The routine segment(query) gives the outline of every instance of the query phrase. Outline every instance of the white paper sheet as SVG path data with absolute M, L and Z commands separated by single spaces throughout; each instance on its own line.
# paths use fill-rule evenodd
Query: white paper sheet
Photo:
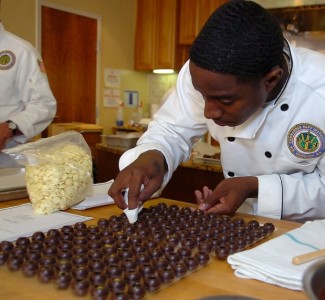
M 109 188 L 114 181 L 115 180 L 111 180 L 109 181 L 104 183 L 94 184 L 93 186 L 93 190 L 92 195 L 85 198 L 85 200 L 71 207 L 72 209 L 81 210 L 85 210 L 91 208 L 107 205 L 113 204 L 115 203 L 113 199 L 109 196 L 108 196 L 107 192 Z
M 25 204 L 8 208 L 0 209 L 0 241 L 6 240 L 9 241 L 13 241 L 20 237 L 30 237 L 34 232 L 39 231 L 46 232 L 50 229 L 57 229 L 62 227 L 65 225 L 70 225 L 74 224 L 78 222 L 83 222 L 94 218 L 90 217 L 87 217 L 59 211 L 52 214 L 46 215 L 36 215 L 33 213 L 32 206 L 30 203 Z

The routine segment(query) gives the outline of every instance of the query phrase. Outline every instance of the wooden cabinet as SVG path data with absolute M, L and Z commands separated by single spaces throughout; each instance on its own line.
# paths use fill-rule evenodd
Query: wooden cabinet
M 204 169 L 191 168 L 180 165 L 173 174 L 172 178 L 166 186 L 162 192 L 161 197 L 173 199 L 178 199 L 176 200 L 197 204 L 194 192 L 196 190 L 202 190 L 203 186 L 207 186 L 211 189 L 214 189 L 220 181 L 221 182 L 224 178 L 222 171 L 215 171 Z
M 212 189 L 216 187 L 218 183 L 224 179 L 221 166 L 216 166 L 196 165 L 189 163 L 183 163 L 175 171 L 171 179 L 162 192 L 161 197 L 173 199 L 191 203 L 196 203 L 194 192 L 197 189 L 202 190 L 203 186 L 206 185 Z M 98 183 L 105 182 L 112 179 L 115 179 L 119 172 L 119 168 L 118 166 L 120 157 L 123 153 L 122 151 L 110 148 L 101 144 L 97 144 L 96 147 L 98 160 L 96 178 Z
M 180 0 L 180 8 L 179 31 L 179 44 L 184 45 L 191 45 L 202 27 L 216 8 L 217 8 L 228 0 Z
M 142 71 L 151 71 L 154 69 L 175 69 L 177 65 L 177 52 L 176 50 L 178 38 L 178 22 L 179 0 L 137 0 L 137 17 L 135 41 L 135 70 Z

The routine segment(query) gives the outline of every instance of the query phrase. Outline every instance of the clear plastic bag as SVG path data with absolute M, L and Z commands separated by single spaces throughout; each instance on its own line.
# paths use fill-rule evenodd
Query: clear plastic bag
M 11 156 L 20 164 L 25 166 L 26 172 L 26 186 L 33 208 L 34 214 L 49 214 L 59 210 L 64 210 L 84 200 L 91 192 L 93 182 L 92 169 L 92 158 L 90 149 L 88 145 L 81 134 L 75 131 L 68 131 L 58 135 L 42 139 L 5 150 L 5 152 Z

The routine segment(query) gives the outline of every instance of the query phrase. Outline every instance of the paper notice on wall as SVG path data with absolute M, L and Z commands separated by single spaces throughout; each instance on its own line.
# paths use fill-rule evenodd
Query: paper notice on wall
M 105 87 L 110 88 L 120 88 L 121 84 L 121 71 L 115 69 L 111 69 L 105 68 L 104 71 L 104 81 Z
M 120 90 L 118 89 L 110 88 L 106 88 L 105 90 L 104 88 L 104 93 L 103 106 L 106 107 L 118 107 L 121 100 L 120 97 Z

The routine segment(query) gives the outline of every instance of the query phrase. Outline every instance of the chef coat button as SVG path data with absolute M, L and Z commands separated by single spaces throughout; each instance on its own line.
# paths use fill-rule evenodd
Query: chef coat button
M 288 104 L 282 104 L 281 107 L 282 112 L 283 111 L 287 111 L 289 107 Z
M 235 139 L 234 137 L 228 137 L 228 141 L 232 142 L 236 140 Z
M 266 150 L 265 155 L 267 158 L 271 158 L 272 156 L 272 155 L 268 150 L 267 152 Z
M 235 174 L 232 172 L 228 172 L 228 176 L 233 177 L 234 177 Z

